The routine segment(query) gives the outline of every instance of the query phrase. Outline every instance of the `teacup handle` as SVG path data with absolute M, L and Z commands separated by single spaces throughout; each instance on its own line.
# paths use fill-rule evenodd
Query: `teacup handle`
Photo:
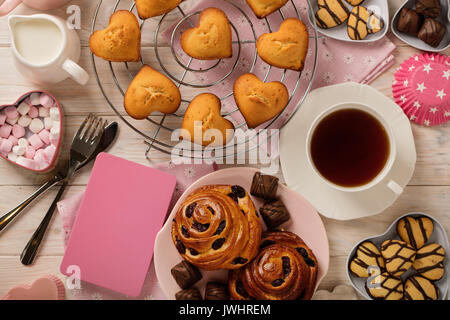
M 1 6 L 0 7 L 0 16 L 4 16 L 11 12 L 14 9 L 20 4 L 22 3 L 22 0 L 5 0 Z
M 86 85 L 90 78 L 88 73 L 76 63 L 70 59 L 66 59 L 66 60 L 62 66 L 65 71 L 69 73 L 72 78 L 78 83 L 81 85 Z
M 387 184 L 388 188 L 392 190 L 395 194 L 399 195 L 403 193 L 404 190 L 399 184 L 392 180 L 390 180 Z

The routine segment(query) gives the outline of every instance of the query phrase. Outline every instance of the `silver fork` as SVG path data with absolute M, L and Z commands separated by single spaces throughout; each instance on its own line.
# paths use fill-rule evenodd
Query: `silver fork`
M 95 151 L 100 141 L 106 123 L 100 118 L 90 114 L 84 121 L 76 133 L 71 146 L 68 172 L 57 195 L 58 200 L 61 197 L 68 183 L 72 177 L 77 167 L 84 165 L 90 158 Z M 20 257 L 21 261 L 24 265 L 29 265 L 33 262 L 52 217 L 57 201 L 54 201 L 37 229 L 25 247 Z

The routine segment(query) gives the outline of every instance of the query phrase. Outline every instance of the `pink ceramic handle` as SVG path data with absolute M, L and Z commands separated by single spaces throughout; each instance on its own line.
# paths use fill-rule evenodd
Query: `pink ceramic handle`
M 0 16 L 4 16 L 11 12 L 14 9 L 20 4 L 22 3 L 22 0 L 5 0 L 3 4 L 0 7 Z

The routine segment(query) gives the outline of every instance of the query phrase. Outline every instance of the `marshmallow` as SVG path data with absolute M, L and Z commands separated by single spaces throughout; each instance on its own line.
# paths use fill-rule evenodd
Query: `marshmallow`
M 12 152 L 10 152 L 10 154 L 9 152 L 7 156 L 8 158 L 8 159 L 14 162 L 16 162 L 18 158 L 18 156 Z
M 40 138 L 37 134 L 33 134 L 35 135 L 30 136 L 28 140 L 29 142 L 36 150 L 39 149 L 44 146 L 44 144 Z
M 53 126 L 50 131 L 50 139 L 55 140 L 57 140 L 59 138 L 60 132 L 60 128 L 57 126 Z
M 41 157 L 47 162 L 48 162 L 48 158 L 47 160 L 44 149 L 38 149 L 40 150 L 36 150 L 35 156 L 34 158 L 36 161 L 36 157 Z
M 51 161 L 53 158 L 56 151 L 56 147 L 54 145 L 50 145 L 44 149 L 45 156 L 48 161 Z
M 5 107 L 4 112 L 5 114 L 8 119 L 13 119 L 19 116 L 19 114 L 16 107 L 12 106 L 10 106 L 6 108 Z
M 24 156 L 29 159 L 33 159 L 35 155 L 36 151 L 33 147 L 29 146 L 30 147 L 27 147 L 25 151 Z
M 22 102 L 17 108 L 18 113 L 23 116 L 24 115 L 25 115 L 29 112 L 30 108 L 30 107 L 26 102 Z
M 38 108 L 34 106 L 32 106 L 29 111 L 28 114 L 31 118 L 37 118 L 39 115 Z
M 41 94 L 40 97 L 40 104 L 44 107 L 48 109 L 54 106 L 54 101 L 49 95 L 45 94 Z
M 15 124 L 12 129 L 12 135 L 18 139 L 24 137 L 26 132 L 25 133 L 25 128 L 17 124 Z
M 12 142 L 13 146 L 18 145 L 18 139 L 12 135 L 11 134 L 8 138 L 8 140 Z
M 34 161 L 39 165 L 37 166 L 41 169 L 45 169 L 44 168 L 48 167 L 49 163 L 49 161 L 48 161 L 43 153 L 39 153 L 37 151 L 34 157 Z M 42 151 L 44 150 L 40 150 L 38 151 Z
M 18 156 L 23 156 L 25 154 L 26 148 L 24 148 L 20 146 L 17 145 L 12 148 L 13 153 L 17 155 Z
M 46 144 L 50 144 L 50 132 L 47 130 L 45 129 L 41 131 L 40 130 L 39 134 L 38 134 L 42 141 Z
M 32 120 L 29 126 L 29 129 L 34 133 L 38 133 L 42 130 L 44 129 L 44 125 L 42 121 L 40 119 L 36 118 Z
M 7 117 L 6 122 L 12 126 L 16 124 L 18 122 L 19 116 L 15 117 L 17 118 L 8 118 Z
M 10 152 L 11 152 L 12 148 L 13 148 L 13 144 L 10 140 L 6 139 L 2 139 L 0 142 L 0 152 L 6 154 Z
M 37 106 L 41 104 L 40 101 L 40 93 L 35 92 L 30 95 L 30 100 L 32 105 Z
M 0 137 L 7 139 L 10 135 L 12 130 L 12 126 L 8 124 L 5 124 L 0 127 Z
M 58 121 L 60 120 L 60 116 L 59 109 L 55 107 L 51 107 L 53 108 L 50 108 L 50 118 L 54 121 Z
M 23 147 L 25 148 L 29 146 L 29 144 L 28 139 L 24 138 L 22 138 L 18 140 L 18 145 Z
M 0 126 L 4 124 L 6 120 L 7 116 L 3 113 L 5 112 L 0 112 Z
M 46 117 L 45 119 L 44 117 L 44 127 L 45 129 L 49 130 L 51 129 L 53 125 L 53 121 L 50 117 Z
M 30 124 L 32 120 L 28 115 L 24 115 L 20 117 L 18 121 L 18 124 L 22 126 L 23 127 L 28 127 Z
M 44 107 L 39 107 L 38 109 L 38 113 L 39 117 L 44 118 L 49 117 L 49 109 L 48 109 Z
M 22 156 L 19 156 L 16 162 L 18 164 L 24 167 L 36 170 L 39 169 L 40 169 L 39 166 L 36 161 L 29 159 L 26 158 Z

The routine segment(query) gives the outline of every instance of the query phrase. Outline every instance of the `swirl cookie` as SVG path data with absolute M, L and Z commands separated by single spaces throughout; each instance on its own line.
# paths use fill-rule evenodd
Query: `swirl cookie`
M 229 289 L 231 298 L 235 300 L 247 300 L 251 299 L 266 300 L 293 300 L 300 299 L 309 300 L 312 296 L 314 292 L 318 268 L 317 260 L 312 252 L 303 241 L 302 239 L 293 233 L 281 231 L 264 233 L 261 243 L 260 251 L 256 258 L 242 269 L 231 271 L 229 275 Z
M 172 239 L 178 251 L 183 258 L 192 264 L 202 269 L 208 270 L 227 269 L 238 269 L 251 261 L 258 254 L 262 228 L 260 220 L 256 214 L 254 205 L 247 192 L 241 186 L 214 185 L 200 188 L 188 196 L 179 208 L 173 221 L 172 228 Z
M 288 103 L 289 99 L 289 93 L 285 85 L 280 82 L 275 82 L 265 83 L 252 74 L 244 74 L 237 79 L 234 85 L 234 96 L 237 106 L 244 117 L 249 128 L 255 128 L 273 118 L 282 112 Z
M 171 11 L 175 8 L 180 4 L 182 0 L 135 0 L 137 11 L 140 18 L 144 20 L 152 17 L 159 16 L 166 13 Z
M 398 221 L 397 226 L 397 232 L 401 239 L 410 245 L 416 250 L 421 248 L 426 243 L 433 232 L 434 227 L 432 220 L 424 216 L 414 217 L 408 216 Z
M 439 296 L 439 290 L 433 282 L 421 276 L 415 275 L 408 278 L 405 283 L 404 288 L 404 300 L 437 300 Z
M 403 285 L 401 279 L 392 276 L 385 272 L 381 274 L 376 276 L 370 281 L 366 282 L 365 288 L 368 295 L 372 298 L 376 300 L 403 300 Z
M 349 16 L 349 12 L 345 5 L 343 4 L 341 0 L 318 0 L 318 10 L 315 15 L 316 23 L 320 28 L 327 29 L 335 27 L 342 24 L 347 20 Z
M 388 273 L 395 277 L 399 277 L 409 269 L 412 265 L 416 255 L 414 248 L 405 242 L 398 240 L 387 240 L 382 243 L 381 248 L 381 253 L 385 261 L 385 267 Z
M 144 65 L 131 83 L 126 92 L 124 99 L 124 106 L 127 113 L 134 119 L 144 119 L 154 112 L 158 111 L 168 115 L 177 111 L 181 103 L 181 95 L 177 86 L 166 76 L 146 65 Z
M 275 67 L 297 71 L 303 70 L 304 64 L 308 49 L 309 41 L 308 32 L 306 27 L 301 20 L 293 18 L 285 19 L 277 32 L 264 34 L 259 37 L 257 43 L 257 51 L 262 60 Z
M 261 19 L 267 16 L 284 6 L 288 1 L 289 0 L 246 0 L 247 3 L 258 18 Z
M 198 27 L 191 28 L 183 32 L 180 40 L 182 48 L 190 57 L 201 60 L 210 60 L 223 59 L 232 57 L 232 32 L 230 23 L 226 15 L 222 10 L 215 8 L 206 8 L 200 15 Z
M 199 95 L 193 99 L 186 110 L 182 126 L 181 137 L 203 146 L 218 146 L 225 145 L 233 138 L 234 132 L 234 126 L 232 122 L 222 117 L 220 112 L 221 110 L 221 103 L 218 97 L 209 93 L 205 93 Z
M 385 267 L 385 263 L 383 257 L 378 249 L 371 241 L 366 241 L 361 243 L 357 248 L 355 257 L 351 261 L 349 267 L 350 271 L 357 276 L 362 278 L 366 278 L 370 276 L 369 271 L 369 267 L 379 267 L 382 271 Z
M 440 280 L 444 274 L 445 271 L 443 262 L 445 258 L 445 252 L 443 248 L 439 244 L 433 243 L 425 246 L 418 250 L 413 264 L 413 268 L 422 276 L 430 280 L 435 281 Z
M 127 10 L 121 10 L 116 12 L 111 16 L 108 27 L 106 29 L 96 31 L 90 36 L 89 45 L 92 52 L 97 56 L 108 61 L 117 62 L 135 62 L 140 60 L 141 32 L 139 24 L 135 15 Z

